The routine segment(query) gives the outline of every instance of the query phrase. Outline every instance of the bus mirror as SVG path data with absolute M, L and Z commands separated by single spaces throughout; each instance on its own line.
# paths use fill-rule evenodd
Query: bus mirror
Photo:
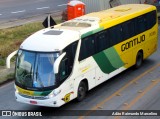
M 67 53 L 64 53 L 60 55 L 56 60 L 54 66 L 54 71 L 56 75 L 59 71 L 59 65 L 61 61 L 66 54 Z
M 10 62 L 11 58 L 15 56 L 17 54 L 18 50 L 17 50 L 13 52 L 7 57 L 6 62 L 6 66 L 9 70 L 11 67 Z

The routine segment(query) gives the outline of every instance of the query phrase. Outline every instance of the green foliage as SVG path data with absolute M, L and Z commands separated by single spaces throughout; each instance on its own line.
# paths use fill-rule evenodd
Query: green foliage
M 5 66 L 5 59 L 0 59 L 0 66 Z
M 16 73 L 10 73 L 12 74 L 8 74 L 6 77 L 7 80 L 10 80 L 14 78 L 15 74 Z

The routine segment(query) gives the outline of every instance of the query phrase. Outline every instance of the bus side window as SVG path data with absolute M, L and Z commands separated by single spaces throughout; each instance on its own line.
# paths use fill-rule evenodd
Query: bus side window
M 96 51 L 97 53 L 108 48 L 109 47 L 109 43 L 107 43 L 107 40 L 110 40 L 107 38 L 107 34 L 106 31 L 103 31 L 101 32 L 97 34 L 96 33 L 95 43 L 96 47 Z
M 110 44 L 112 46 L 118 43 L 122 42 L 122 29 L 121 25 L 117 25 L 113 27 L 112 26 L 109 30 L 109 34 Z
M 157 17 L 156 19 L 157 15 L 156 17 L 156 11 L 152 11 L 152 12 L 146 14 L 147 25 L 147 29 L 149 29 L 153 27 L 156 23 Z
M 111 42 L 110 41 L 108 29 L 105 31 L 106 38 L 106 42 L 107 46 L 106 44 L 106 49 L 110 47 L 111 47 Z
M 84 42 L 85 39 L 82 39 L 81 42 L 80 53 L 79 57 L 79 61 L 83 60 L 83 59 L 87 58 L 87 49 L 85 44 L 85 40 Z
M 70 73 L 69 72 L 69 68 L 68 64 L 69 66 L 68 59 L 69 58 L 65 58 L 61 61 L 60 68 L 60 80 L 63 80 L 68 77 Z
M 75 55 L 77 47 L 78 41 L 75 42 L 66 47 L 63 51 L 64 52 L 66 52 L 66 57 L 68 61 L 67 60 L 68 65 L 67 63 L 68 67 L 68 74 L 69 76 L 72 71 L 74 61 L 75 57 Z
M 82 39 L 81 42 L 81 46 L 80 50 L 79 61 L 80 61 L 89 57 L 95 54 L 95 38 L 93 34 L 92 36 L 88 36 L 88 37 Z
M 123 23 L 122 25 L 122 29 L 124 30 L 122 30 L 123 40 L 127 40 L 129 38 L 133 37 L 135 35 L 134 26 L 134 19 Z
M 78 42 L 74 42 L 76 43 L 73 43 L 71 48 L 72 54 L 72 58 L 75 59 L 75 58 L 77 47 Z
M 146 20 L 145 15 L 143 15 L 136 18 L 136 34 L 139 34 L 143 32 L 147 29 L 146 24 Z

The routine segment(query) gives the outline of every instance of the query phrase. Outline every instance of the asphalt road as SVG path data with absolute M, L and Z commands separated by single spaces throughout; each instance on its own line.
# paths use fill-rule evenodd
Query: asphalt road
M 142 67 L 136 70 L 132 68 L 131 68 L 109 80 L 90 91 L 89 90 L 87 97 L 83 100 L 85 101 L 79 102 L 79 103 L 74 100 L 63 106 L 59 108 L 55 108 L 41 107 L 24 104 L 16 102 L 14 94 L 14 89 L 13 82 L 7 84 L 0 87 L 0 109 L 3 110 L 31 110 L 42 111 L 47 110 L 47 114 L 50 115 L 54 114 L 65 115 L 65 112 L 60 110 L 72 110 L 73 115 L 78 112 L 74 111 L 77 110 L 87 110 L 84 112 L 79 112 L 83 115 L 81 116 L 58 116 L 42 117 L 39 119 L 54 119 L 58 118 L 63 119 L 77 119 L 75 118 L 82 119 L 118 119 L 159 119 L 160 117 L 154 116 L 145 117 L 145 116 L 128 117 L 110 116 L 102 116 L 98 117 L 96 116 L 92 116 L 95 112 L 92 110 L 160 110 L 160 93 L 159 95 L 160 89 L 160 48 L 159 46 L 158 51 L 146 60 L 144 62 Z M 1 118 L 21 119 L 23 117 L 0 117 Z M 159 45 L 160 47 L 160 39 L 159 41 Z M 28 119 L 32 118 L 28 117 Z
M 22 19 L 34 16 L 41 15 L 49 13 L 52 13 L 64 10 L 66 7 L 66 3 L 67 5 L 68 0 L 1 0 L 0 3 L 0 23 L 8 22 L 9 21 L 13 21 L 18 19 Z

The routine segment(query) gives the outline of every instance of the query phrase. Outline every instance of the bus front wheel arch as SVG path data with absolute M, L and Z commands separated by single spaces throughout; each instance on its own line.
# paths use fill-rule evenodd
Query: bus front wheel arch
M 141 66 L 143 62 L 143 50 L 139 50 L 141 51 L 138 51 L 136 58 L 135 69 L 138 69 L 140 66 L 141 68 Z
M 87 93 L 88 89 L 88 83 L 86 79 L 85 79 L 83 80 L 79 83 L 79 84 L 77 92 L 77 101 L 80 102 L 84 99 Z

